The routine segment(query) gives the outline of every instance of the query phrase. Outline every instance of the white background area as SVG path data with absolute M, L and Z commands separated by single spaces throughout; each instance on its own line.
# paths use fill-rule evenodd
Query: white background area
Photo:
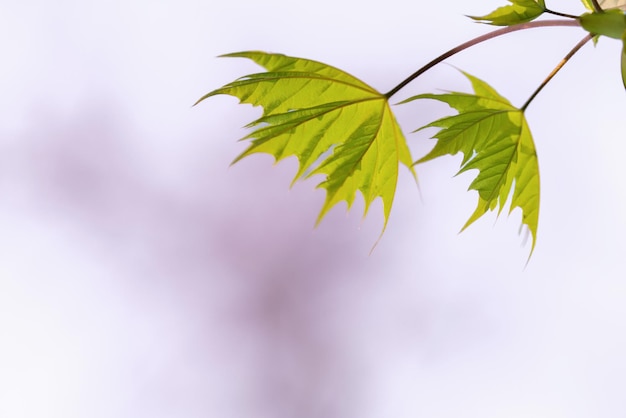
M 487 13 L 505 1 L 231 1 L 42 1 L 3 1 L 0 19 L 0 418 L 131 418 L 291 418 L 622 417 L 626 415 L 626 195 L 624 173 L 626 97 L 619 72 L 620 43 L 608 38 L 584 47 L 535 100 L 526 113 L 538 148 L 542 191 L 538 242 L 527 266 L 529 246 L 519 234 L 520 212 L 488 215 L 458 235 L 476 205 L 477 194 L 466 191 L 473 173 L 455 176 L 461 156 L 443 158 L 417 167 L 420 188 L 403 168 L 386 233 L 370 256 L 383 222 L 379 202 L 363 221 L 361 200 L 348 215 L 339 204 L 316 229 L 314 223 L 325 196 L 312 179 L 288 188 L 297 166 L 292 158 L 274 166 L 271 156 L 254 155 L 229 168 L 229 164 L 245 147 L 243 126 L 259 115 L 259 109 L 238 105 L 235 98 L 220 95 L 192 108 L 198 97 L 258 68 L 248 60 L 215 58 L 221 54 L 246 50 L 277 52 L 318 60 L 342 68 L 384 92 L 440 53 L 472 37 L 493 29 L 464 17 Z M 456 56 L 417 79 L 393 99 L 442 90 L 469 91 L 469 84 L 454 66 L 482 78 L 519 106 L 584 34 L 579 28 L 540 28 L 496 39 Z M 450 111 L 432 100 L 394 107 L 416 160 L 431 148 L 433 130 L 409 133 Z M 584 12 L 578 1 L 546 1 L 549 8 L 576 14 Z

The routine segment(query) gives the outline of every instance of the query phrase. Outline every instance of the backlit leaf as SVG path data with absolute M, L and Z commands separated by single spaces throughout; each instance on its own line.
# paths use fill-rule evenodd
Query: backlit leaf
M 598 2 L 601 7 L 605 10 L 617 8 L 624 10 L 626 10 L 626 0 L 599 0 Z M 588 10 L 594 11 L 593 3 L 589 0 L 582 0 L 583 3 Z
M 423 94 L 409 98 L 405 102 L 420 99 L 433 99 L 446 103 L 456 110 L 459 114 L 442 118 L 419 129 L 435 127 L 440 129 L 434 137 L 438 141 L 432 151 L 415 163 L 422 163 L 446 155 L 454 155 L 461 152 L 463 157 L 459 173 L 477 169 L 478 173 L 469 188 L 478 192 L 478 206 L 463 228 L 464 229 L 488 211 L 498 209 L 498 215 L 510 198 L 510 211 L 519 207 L 522 212 L 522 224 L 527 227 L 532 236 L 532 250 L 535 244 L 538 224 L 540 193 L 538 162 L 534 142 L 523 112 L 513 106 L 486 83 L 466 73 L 472 84 L 475 94 L 459 93 L 455 92 L 443 94 Z
M 318 221 L 338 202 L 345 201 L 350 209 L 358 190 L 364 196 L 366 214 L 371 203 L 378 197 L 382 199 L 386 224 L 391 209 L 396 187 L 400 162 L 413 172 L 412 160 L 406 141 L 392 113 L 386 97 L 358 79 L 338 69 L 316 61 L 260 52 L 241 52 L 224 56 L 248 58 L 265 68 L 266 72 L 248 75 L 203 96 L 198 102 L 215 95 L 226 94 L 238 97 L 241 102 L 263 107 L 263 116 L 247 125 L 254 130 L 243 139 L 250 141 L 250 145 L 235 161 L 255 153 L 269 153 L 278 161 L 289 156 L 297 156 L 299 167 L 294 180 L 320 174 L 325 177 L 318 186 L 326 190 L 326 199 L 319 216 Z
M 499 26 L 507 26 L 531 21 L 545 12 L 545 4 L 544 0 L 507 0 L 512 4 L 501 7 L 484 16 L 470 16 L 472 19 Z

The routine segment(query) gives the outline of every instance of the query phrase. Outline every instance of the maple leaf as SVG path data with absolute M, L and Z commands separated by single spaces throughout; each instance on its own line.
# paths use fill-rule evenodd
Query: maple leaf
M 409 98 L 403 102 L 419 99 L 434 99 L 445 103 L 457 110 L 459 114 L 439 119 L 419 129 L 434 127 L 441 129 L 432 137 L 437 139 L 436 145 L 428 154 L 414 164 L 419 164 L 446 155 L 454 155 L 461 152 L 463 157 L 459 174 L 474 169 L 478 170 L 478 174 L 469 186 L 469 190 L 476 190 L 479 196 L 477 208 L 462 229 L 466 228 L 488 211 L 498 209 L 499 215 L 510 197 L 510 212 L 518 206 L 522 211 L 522 225 L 526 225 L 532 236 L 531 255 L 535 245 L 538 223 L 540 191 L 538 162 L 534 142 L 523 112 L 497 93 L 494 89 L 480 79 L 464 73 L 473 86 L 474 94 L 453 92 L 444 94 L 423 94 Z
M 335 204 L 345 201 L 350 209 L 358 190 L 363 195 L 365 203 L 364 216 L 373 200 L 382 198 L 386 226 L 391 209 L 398 177 L 399 163 L 404 164 L 414 174 L 411 155 L 404 137 L 390 108 L 387 97 L 348 73 L 316 61 L 256 51 L 229 54 L 223 56 L 248 58 L 265 68 L 266 72 L 247 75 L 205 95 L 198 102 L 215 95 L 224 94 L 238 97 L 241 102 L 263 107 L 263 116 L 247 125 L 254 130 L 241 140 L 250 140 L 250 145 L 234 162 L 255 153 L 269 153 L 278 161 L 289 156 L 297 156 L 300 165 L 293 181 L 319 174 L 326 178 L 317 185 L 326 190 L 326 199 L 318 218 L 318 223 Z
M 545 2 L 544 0 L 508 0 L 512 5 L 503 6 L 484 16 L 468 16 L 472 19 L 499 26 L 508 26 L 531 21 L 538 17 L 546 11 Z

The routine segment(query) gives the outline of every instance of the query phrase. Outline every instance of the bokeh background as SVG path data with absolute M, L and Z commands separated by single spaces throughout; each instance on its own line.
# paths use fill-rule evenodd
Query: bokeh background
M 518 233 L 520 213 L 487 216 L 459 236 L 458 231 L 475 207 L 476 195 L 466 192 L 472 174 L 454 177 L 460 160 L 452 157 L 418 167 L 419 189 L 407 171 L 402 171 L 394 207 L 385 235 L 370 255 L 383 221 L 379 204 L 362 220 L 362 201 L 349 213 L 338 205 L 316 229 L 313 225 L 325 195 L 310 180 L 288 188 L 297 163 L 290 159 L 275 166 L 270 156 L 256 155 L 229 168 L 229 163 L 246 145 L 236 142 L 259 111 L 222 95 L 192 108 L 199 96 L 257 68 L 247 60 L 215 58 L 222 53 L 255 49 L 316 59 L 340 67 L 384 91 L 445 50 L 490 29 L 463 16 L 487 13 L 504 1 L 407 2 L 403 0 L 233 1 L 4 0 L 0 16 L 0 417 L 373 418 L 386 417 L 623 417 L 626 413 L 626 191 L 624 173 L 626 99 L 619 74 L 620 43 L 605 39 L 596 46 L 587 45 L 532 104 L 527 113 L 538 148 L 542 180 L 542 202 L 538 242 L 532 259 L 525 265 L 530 247 Z M 494 40 L 454 57 L 413 83 L 396 98 L 440 89 L 468 91 L 469 85 L 454 66 L 485 79 L 519 106 L 584 33 L 576 28 L 544 28 Z M 427 101 L 396 108 L 406 133 L 448 113 L 445 106 Z M 407 135 L 415 157 L 428 151 L 432 131 Z M 552 1 L 547 6 L 573 14 L 584 11 L 578 0 Z

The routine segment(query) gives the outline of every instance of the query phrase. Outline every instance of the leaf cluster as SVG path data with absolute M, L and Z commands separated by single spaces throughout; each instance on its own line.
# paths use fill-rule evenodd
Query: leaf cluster
M 532 237 L 531 255 L 536 243 L 540 205 L 540 178 L 536 147 L 524 112 L 534 98 L 578 50 L 591 39 L 603 36 L 620 40 L 625 44 L 621 56 L 622 78 L 626 88 L 626 0 L 581 0 L 589 12 L 577 17 L 547 9 L 545 0 L 508 0 L 509 4 L 482 16 L 469 16 L 474 20 L 503 28 L 464 43 L 434 59 L 384 95 L 357 78 L 337 68 L 312 60 L 256 51 L 233 53 L 224 56 L 251 59 L 266 71 L 244 76 L 203 96 L 198 102 L 219 94 L 235 96 L 243 103 L 262 107 L 262 116 L 247 125 L 252 131 L 242 139 L 250 145 L 234 162 L 256 153 L 268 153 L 278 161 L 294 155 L 300 164 L 293 181 L 318 175 L 318 186 L 326 191 L 326 197 L 317 222 L 337 203 L 345 202 L 350 209 L 358 192 L 364 197 L 366 215 L 371 204 L 379 197 L 383 202 L 385 226 L 390 215 L 398 179 L 399 166 L 403 165 L 415 176 L 414 166 L 448 155 L 463 154 L 459 173 L 472 172 L 476 174 L 469 187 L 478 193 L 477 207 L 466 223 L 464 229 L 489 211 L 500 213 L 508 205 L 510 211 L 521 209 L 523 223 Z M 457 114 L 438 119 L 419 129 L 436 128 L 435 144 L 430 153 L 414 161 L 406 139 L 392 111 L 389 100 L 395 93 L 424 72 L 453 55 L 486 40 L 515 31 L 544 26 L 580 26 L 588 33 L 557 66 L 521 107 L 516 107 L 485 82 L 465 72 L 473 88 L 473 93 L 451 92 L 440 94 L 420 94 L 401 102 L 408 103 L 417 100 L 435 100 L 448 104 Z M 544 14 L 556 15 L 566 19 L 534 21 Z

